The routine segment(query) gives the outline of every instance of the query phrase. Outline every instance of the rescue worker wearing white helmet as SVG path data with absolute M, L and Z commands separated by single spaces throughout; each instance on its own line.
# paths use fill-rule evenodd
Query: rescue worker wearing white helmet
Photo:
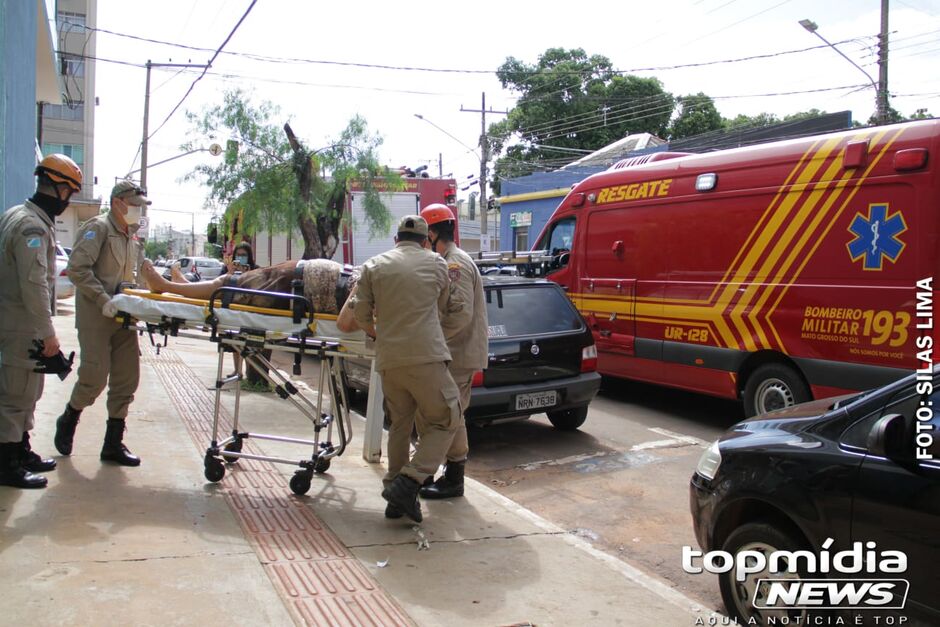
M 488 363 L 488 321 L 481 276 L 471 257 L 455 244 L 456 224 L 452 210 L 446 204 L 431 204 L 420 213 L 429 225 L 428 242 L 432 250 L 443 257 L 448 267 L 448 275 L 451 285 L 451 311 L 442 317 L 441 324 L 452 359 L 448 368 L 460 392 L 460 405 L 464 412 L 469 406 L 473 376 L 477 372 L 485 369 Z M 462 496 L 464 492 L 464 469 L 469 450 L 466 423 L 462 419 L 447 454 L 443 474 L 431 484 L 420 488 L 420 497 L 431 499 L 441 499 Z
M 56 469 L 56 460 L 43 458 L 31 450 L 28 433 L 34 427 L 34 410 L 43 390 L 43 373 L 37 371 L 37 361 L 29 352 L 37 350 L 36 342 L 42 342 L 38 355 L 48 358 L 59 355 L 60 347 L 52 322 L 51 311 L 55 277 L 55 218 L 65 211 L 73 194 L 81 190 L 83 178 L 80 168 L 73 160 L 61 153 L 44 157 L 35 170 L 37 185 L 35 194 L 21 205 L 11 207 L 0 216 L 0 484 L 20 488 L 45 488 L 48 479 L 38 474 Z
M 54 443 L 61 455 L 71 455 L 74 435 L 82 410 L 94 403 L 104 388 L 108 387 L 106 432 L 99 459 L 125 466 L 139 466 L 140 458 L 132 454 L 124 444 L 125 420 L 139 382 L 139 355 L 137 330 L 133 328 L 125 328 L 114 318 L 118 309 L 110 300 L 122 283 L 136 283 L 144 260 L 143 245 L 137 236 L 143 206 L 150 204 L 144 190 L 130 181 L 120 181 L 111 189 L 110 210 L 87 221 L 79 228 L 67 268 L 68 276 L 76 287 L 76 325 L 81 352 L 78 378 L 64 412 L 58 419 Z

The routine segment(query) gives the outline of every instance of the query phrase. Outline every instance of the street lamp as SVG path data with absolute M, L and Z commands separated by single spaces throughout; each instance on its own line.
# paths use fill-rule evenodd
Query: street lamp
M 871 84 L 875 90 L 876 104 L 876 117 L 879 124 L 883 124 L 887 123 L 887 94 L 885 85 L 880 85 L 860 66 L 825 38 L 818 31 L 818 25 L 810 19 L 801 19 L 798 23 L 806 30 L 816 36 L 860 71 Z

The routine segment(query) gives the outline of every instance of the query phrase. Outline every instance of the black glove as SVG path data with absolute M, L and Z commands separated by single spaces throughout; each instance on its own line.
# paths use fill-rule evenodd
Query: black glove
M 35 360 L 37 365 L 33 372 L 44 374 L 56 374 L 61 380 L 65 380 L 68 375 L 71 372 L 75 354 L 74 350 L 67 359 L 61 351 L 50 357 L 43 356 L 44 344 L 43 340 L 32 340 L 35 348 L 28 351 L 29 357 Z

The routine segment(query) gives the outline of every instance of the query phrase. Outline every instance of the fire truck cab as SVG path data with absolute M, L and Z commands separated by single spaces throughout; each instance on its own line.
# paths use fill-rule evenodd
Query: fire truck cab
M 618 164 L 573 186 L 542 231 L 533 248 L 551 255 L 546 276 L 562 285 L 588 322 L 596 338 L 599 371 L 607 375 L 645 381 L 743 401 L 748 416 L 808 400 L 881 385 L 919 368 L 918 351 L 930 333 L 936 295 L 932 280 L 940 268 L 940 173 L 940 121 L 933 120 L 855 130 L 696 155 L 664 153 Z

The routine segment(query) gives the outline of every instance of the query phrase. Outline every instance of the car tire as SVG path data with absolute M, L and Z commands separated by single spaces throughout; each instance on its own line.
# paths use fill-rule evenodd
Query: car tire
M 762 572 L 747 574 L 743 582 L 736 581 L 734 568 L 718 575 L 721 594 L 728 615 L 742 625 L 793 624 L 805 624 L 806 610 L 783 609 L 777 610 L 761 610 L 754 607 L 755 592 L 759 600 L 762 591 L 766 595 L 766 588 L 757 589 L 758 579 L 774 578 L 781 579 L 803 579 L 807 576 L 805 572 L 790 573 L 785 570 L 781 573 L 771 572 L 768 565 Z M 738 562 L 738 554 L 743 551 L 757 551 L 768 555 L 775 551 L 795 551 L 807 549 L 803 542 L 778 526 L 765 522 L 756 522 L 743 525 L 731 533 L 721 548 L 734 558 L 734 563 Z M 775 617 L 777 621 L 769 621 L 770 617 Z
M 808 387 L 799 374 L 790 366 L 775 363 L 760 366 L 748 377 L 744 390 L 745 415 L 751 417 L 771 411 L 801 403 L 812 399 Z
M 547 412 L 547 416 L 552 425 L 559 430 L 568 431 L 576 430 L 586 421 L 588 406 L 584 406 L 571 409 Z

